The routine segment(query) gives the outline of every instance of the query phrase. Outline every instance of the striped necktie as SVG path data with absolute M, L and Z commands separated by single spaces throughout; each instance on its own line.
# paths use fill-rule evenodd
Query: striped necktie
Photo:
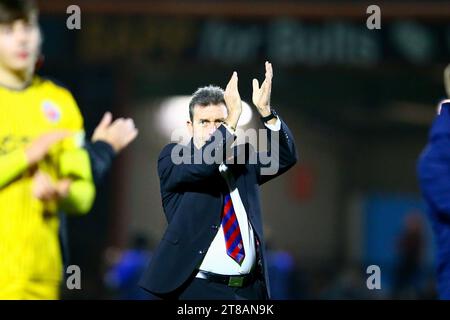
M 245 255 L 242 238 L 239 225 L 234 208 L 232 202 L 231 197 L 228 193 L 224 198 L 224 207 L 222 215 L 222 226 L 225 238 L 227 254 L 240 265 L 244 259 Z

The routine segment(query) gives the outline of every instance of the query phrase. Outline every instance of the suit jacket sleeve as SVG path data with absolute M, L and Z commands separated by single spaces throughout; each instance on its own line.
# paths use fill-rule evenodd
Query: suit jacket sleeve
M 222 124 L 212 136 L 198 152 L 202 155 L 209 155 L 217 161 L 205 161 L 204 156 L 198 161 L 191 150 L 196 149 L 176 144 L 169 144 L 161 151 L 158 162 L 158 173 L 160 180 L 162 190 L 167 191 L 174 191 L 179 188 L 188 186 L 195 185 L 219 173 L 218 168 L 230 148 L 236 137 L 227 130 Z M 182 162 L 174 161 L 177 157 L 184 160 Z M 217 160 L 218 156 L 222 160 Z
M 293 136 L 286 124 L 280 117 L 281 127 L 279 131 L 274 131 L 266 128 L 267 134 L 267 152 L 258 152 L 257 165 L 255 166 L 257 178 L 260 185 L 282 174 L 295 165 L 298 160 L 298 157 Z
M 115 151 L 111 145 L 103 141 L 96 141 L 95 143 L 87 142 L 85 147 L 88 152 L 91 164 L 93 178 L 96 186 L 100 185 L 109 170 L 112 164 L 113 160 L 115 156 Z

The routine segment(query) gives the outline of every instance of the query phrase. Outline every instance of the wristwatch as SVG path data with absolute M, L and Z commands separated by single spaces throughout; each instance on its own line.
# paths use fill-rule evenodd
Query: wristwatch
M 266 123 L 272 119 L 277 117 L 278 116 L 275 110 L 273 109 L 271 109 L 271 113 L 267 116 L 263 117 L 261 117 L 261 120 L 265 123 Z

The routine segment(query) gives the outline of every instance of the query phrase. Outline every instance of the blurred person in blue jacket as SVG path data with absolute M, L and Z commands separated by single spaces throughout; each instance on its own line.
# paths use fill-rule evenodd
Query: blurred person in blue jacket
M 137 234 L 132 241 L 131 247 L 123 251 L 114 253 L 115 258 L 113 260 L 112 265 L 105 276 L 105 284 L 116 293 L 115 298 L 123 300 L 140 300 L 155 299 L 155 297 L 139 288 L 137 284 L 143 271 L 146 269 L 147 265 L 151 258 L 152 254 L 149 248 L 148 239 L 140 234 Z
M 444 100 L 439 105 L 437 115 L 433 123 L 430 131 L 428 143 L 420 156 L 418 161 L 417 172 L 422 193 L 427 203 L 429 210 L 429 216 L 435 237 L 437 248 L 436 262 L 437 272 L 437 288 L 440 299 L 450 300 L 450 100 Z M 450 95 L 450 65 L 445 70 L 444 77 L 447 94 Z

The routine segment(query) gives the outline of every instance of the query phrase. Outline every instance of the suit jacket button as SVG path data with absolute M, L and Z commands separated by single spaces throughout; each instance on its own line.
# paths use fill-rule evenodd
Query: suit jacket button
M 217 230 L 218 228 L 218 226 L 213 224 L 211 227 L 213 230 Z
M 199 250 L 198 254 L 199 253 L 201 255 L 205 254 L 204 253 L 204 250 Z

